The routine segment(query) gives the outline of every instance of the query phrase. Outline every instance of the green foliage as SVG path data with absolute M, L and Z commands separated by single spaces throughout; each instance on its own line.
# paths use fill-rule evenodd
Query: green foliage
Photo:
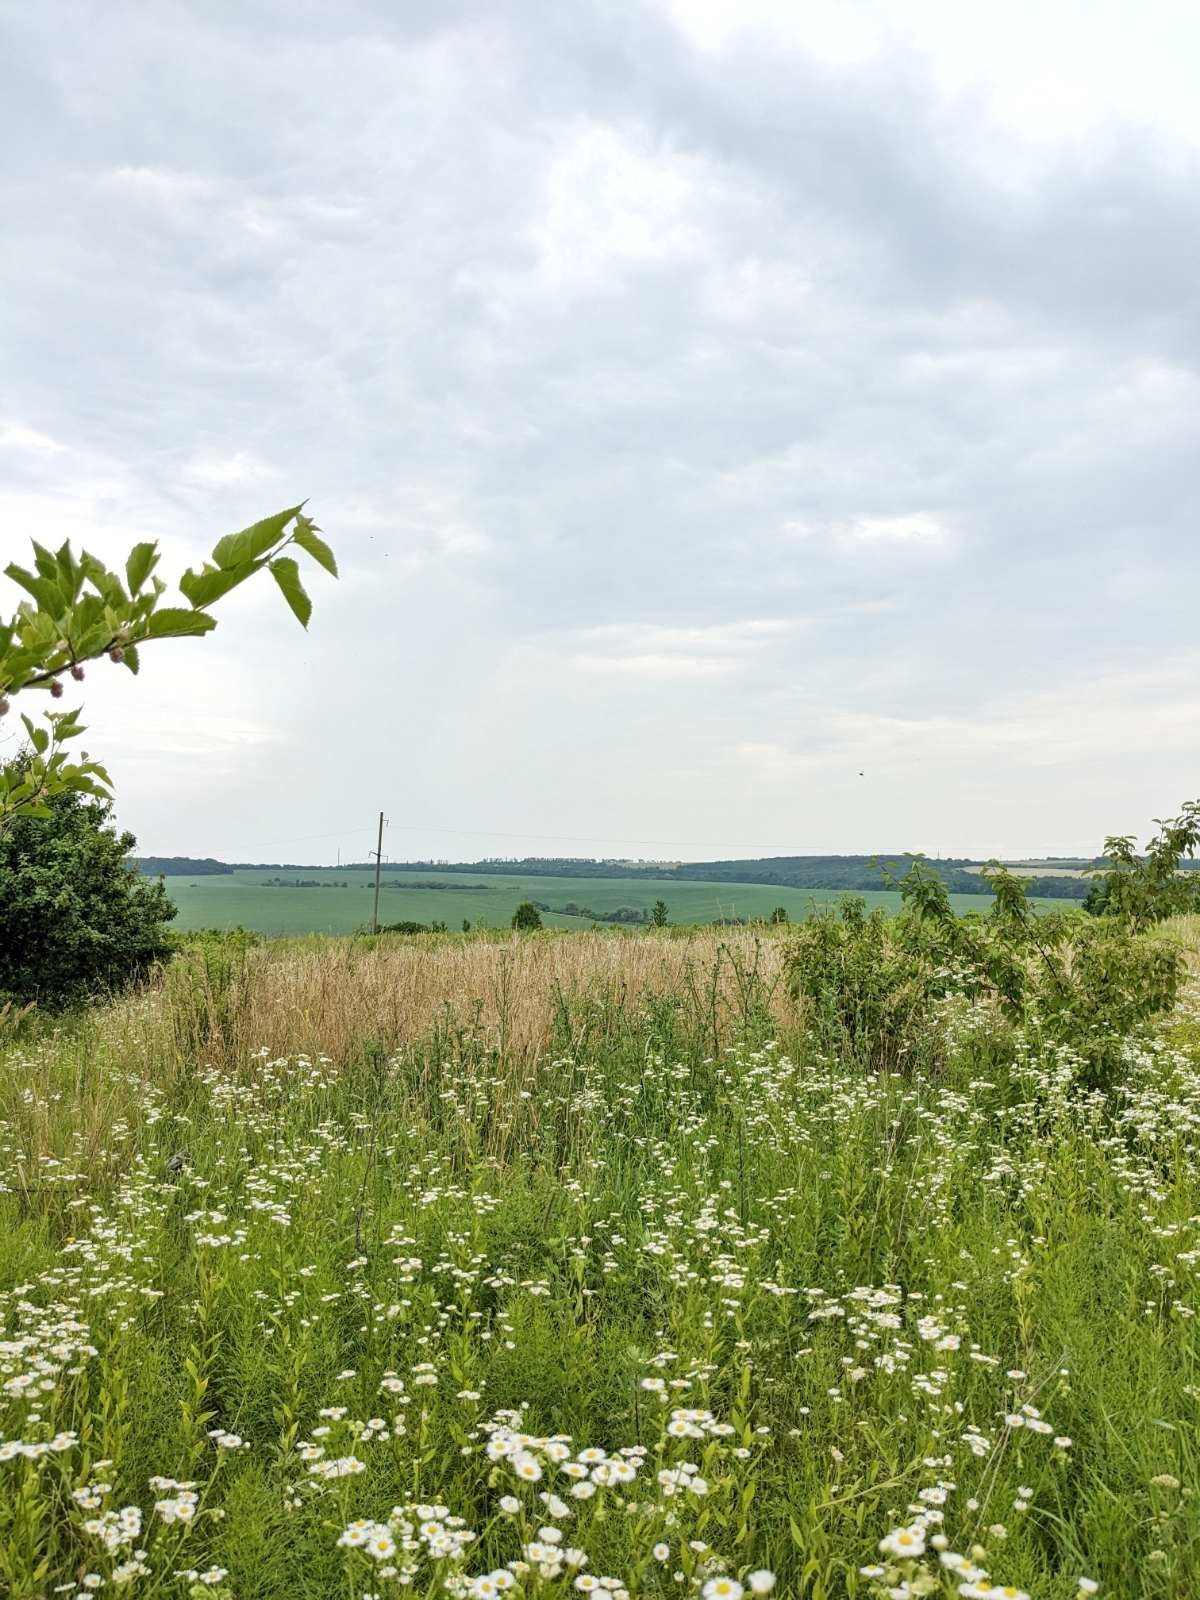
M 82 681 L 86 664 L 105 657 L 137 674 L 142 644 L 161 639 L 206 635 L 217 624 L 208 607 L 265 568 L 269 570 L 294 615 L 306 627 L 312 610 L 294 557 L 282 553 L 292 546 L 304 551 L 325 570 L 336 576 L 334 556 L 301 506 L 293 506 L 217 542 L 210 563 L 181 577 L 179 587 L 189 606 L 162 604 L 167 586 L 154 574 L 159 558 L 155 543 L 138 543 L 129 554 L 122 573 L 108 568 L 86 550 L 76 555 L 67 541 L 55 552 L 32 540 L 33 567 L 11 563 L 4 572 L 27 595 L 9 620 L 0 619 L 0 718 L 9 712 L 14 695 L 43 691 L 59 699 L 68 680 Z M 69 759 L 65 746 L 84 732 L 76 711 L 45 714 L 43 726 L 22 717 L 31 748 L 28 760 L 0 767 L 0 830 L 18 815 L 46 818 L 46 803 L 54 794 L 73 793 L 108 798 L 111 782 L 105 769 L 85 754 L 78 760 Z
M 781 925 L 789 923 L 790 917 L 786 906 L 779 905 L 773 909 L 769 918 L 770 923 L 777 925 Z
M 84 801 L 78 793 L 64 790 L 41 803 L 36 814 L 17 815 L 0 837 L 0 998 L 57 1009 L 117 990 L 143 976 L 171 951 L 165 926 L 176 913 L 160 881 L 146 878 L 125 862 L 134 837 L 109 825 L 110 804 Z
M 666 903 L 660 898 L 654 904 L 650 913 L 650 923 L 656 927 L 665 927 L 668 923 L 669 909 Z
M 799 926 L 789 941 L 784 963 L 793 996 L 800 1002 L 812 1033 L 821 1046 L 855 1067 L 867 1070 L 909 1070 L 934 1064 L 935 1035 L 931 1026 L 930 1005 L 944 987 L 930 958 L 911 940 L 898 938 L 895 929 L 878 909 L 868 914 L 861 898 L 849 895 L 843 902 L 840 917 L 825 910 Z
M 988 1003 L 995 1008 L 997 1031 L 1017 1029 L 1064 1044 L 1080 1059 L 1083 1077 L 1094 1086 L 1108 1087 L 1120 1069 L 1122 1045 L 1136 1029 L 1174 1006 L 1185 969 L 1177 943 L 1145 936 L 1133 919 L 1092 919 L 1075 911 L 1038 916 L 1028 904 L 1024 882 L 999 865 L 984 872 L 995 898 L 988 916 L 955 917 L 943 879 L 917 861 L 898 883 L 905 909 L 893 922 L 865 913 L 860 901 L 848 900 L 839 921 L 825 913 L 793 934 L 784 962 L 791 987 L 822 1044 L 857 1066 L 873 1070 L 938 1066 L 944 1056 L 945 1030 L 938 1025 L 938 1004 L 952 999 Z
M 518 905 L 511 919 L 512 928 L 519 931 L 535 931 L 543 927 L 540 911 L 532 901 L 524 901 Z
M 1200 801 L 1186 802 L 1180 815 L 1172 819 L 1155 819 L 1160 831 L 1148 842 L 1144 856 L 1136 853 L 1134 836 L 1111 836 L 1105 840 L 1104 855 L 1108 865 L 1105 870 L 1095 869 L 1096 882 L 1091 887 L 1084 908 L 1094 915 L 1114 915 L 1136 931 L 1172 916 L 1200 910 L 1200 875 L 1181 872 L 1183 858 L 1194 859 L 1200 842 Z

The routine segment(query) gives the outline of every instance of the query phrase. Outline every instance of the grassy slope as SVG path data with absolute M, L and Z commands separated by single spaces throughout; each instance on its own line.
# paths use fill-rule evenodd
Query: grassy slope
M 592 879 L 472 874 L 469 878 L 445 874 L 446 890 L 411 888 L 411 880 L 434 882 L 439 875 L 424 868 L 408 876 L 386 868 L 380 898 L 380 922 L 441 920 L 456 931 L 464 918 L 476 926 L 507 927 L 516 905 L 527 898 L 558 906 L 572 901 L 603 913 L 625 906 L 648 908 L 660 897 L 667 902 L 674 923 L 710 922 L 723 915 L 767 917 L 777 905 L 784 905 L 794 921 L 809 914 L 815 905 L 840 901 L 840 892 L 789 889 L 762 885 L 665 881 L 638 876 L 625 879 Z M 373 880 L 370 874 L 335 869 L 310 869 L 278 875 L 349 882 L 350 888 L 286 889 L 263 887 L 263 881 L 275 873 L 246 869 L 229 876 L 168 877 L 165 886 L 179 908 L 178 929 L 240 926 L 265 933 L 350 932 L 370 922 Z M 958 911 L 987 910 L 988 896 L 957 895 L 950 898 Z M 896 910 L 900 897 L 890 891 L 866 894 L 869 904 Z M 547 924 L 568 927 L 587 926 L 580 918 L 548 916 Z M 473 892 L 463 884 L 490 884 L 487 892 Z M 1060 909 L 1071 902 L 1042 902 Z

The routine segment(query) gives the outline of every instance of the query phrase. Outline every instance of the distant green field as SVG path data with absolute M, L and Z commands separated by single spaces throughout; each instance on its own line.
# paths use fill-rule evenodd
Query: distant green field
M 638 875 L 613 879 L 440 873 L 424 867 L 408 873 L 387 867 L 380 896 L 380 923 L 441 921 L 457 931 L 465 918 L 475 927 L 506 928 L 518 903 L 531 899 L 558 907 L 570 902 L 606 913 L 624 907 L 649 908 L 660 897 L 667 903 L 672 923 L 703 923 L 734 916 L 760 919 L 782 904 L 794 921 L 810 915 L 818 906 L 839 902 L 845 892 L 790 889 L 760 885 L 665 880 Z M 175 926 L 180 929 L 238 926 L 268 934 L 347 933 L 370 925 L 373 891 L 372 873 L 334 868 L 306 868 L 296 873 L 244 868 L 229 875 L 167 877 L 166 886 L 179 911 Z M 265 886 L 263 881 L 275 875 L 315 880 L 329 887 L 287 888 Z M 987 896 L 951 895 L 956 912 L 984 911 L 991 902 Z M 880 891 L 864 895 L 869 905 L 897 911 L 901 900 L 896 892 Z M 542 917 L 547 926 L 590 927 L 586 917 L 549 914 Z M 1071 903 L 1040 901 L 1035 904 L 1062 909 Z

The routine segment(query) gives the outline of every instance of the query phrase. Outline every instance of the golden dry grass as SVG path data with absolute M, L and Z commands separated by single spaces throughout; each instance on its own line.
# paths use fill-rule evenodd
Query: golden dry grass
M 376 945 L 347 938 L 259 945 L 246 951 L 233 974 L 209 970 L 201 958 L 187 957 L 167 975 L 171 987 L 192 987 L 204 1033 L 190 1042 L 231 1066 L 262 1046 L 275 1055 L 308 1053 L 343 1061 L 369 1041 L 391 1051 L 436 1029 L 466 1028 L 511 1059 L 533 1060 L 545 1050 L 568 1013 L 568 1028 L 593 1027 L 640 1010 L 651 996 L 677 995 L 710 1026 L 715 1049 L 727 1040 L 750 1004 L 765 1005 L 782 1020 L 786 999 L 781 978 L 782 939 L 771 933 L 713 929 L 681 936 L 600 932 L 514 936 L 505 939 L 381 940 Z

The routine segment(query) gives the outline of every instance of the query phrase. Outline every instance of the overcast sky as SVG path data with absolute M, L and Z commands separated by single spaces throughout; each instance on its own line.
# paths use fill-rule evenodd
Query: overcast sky
M 207 0 L 202 4 L 0 0 L 0 550 L 70 537 L 115 558 L 135 539 L 160 537 L 172 578 L 222 534 L 305 496 L 343 565 L 339 583 L 314 570 L 307 636 L 265 587 L 231 598 L 212 637 L 147 649 L 139 680 L 105 662 L 84 684 L 90 748 L 110 761 L 125 824 L 147 852 L 313 862 L 363 856 L 384 808 L 392 858 L 536 853 L 674 857 L 913 848 L 949 854 L 1084 852 L 1200 793 L 1200 99 L 1200 13 L 1192 0 L 1018 0 L 989 8 L 948 0 L 685 0 L 514 4 L 501 0 Z

